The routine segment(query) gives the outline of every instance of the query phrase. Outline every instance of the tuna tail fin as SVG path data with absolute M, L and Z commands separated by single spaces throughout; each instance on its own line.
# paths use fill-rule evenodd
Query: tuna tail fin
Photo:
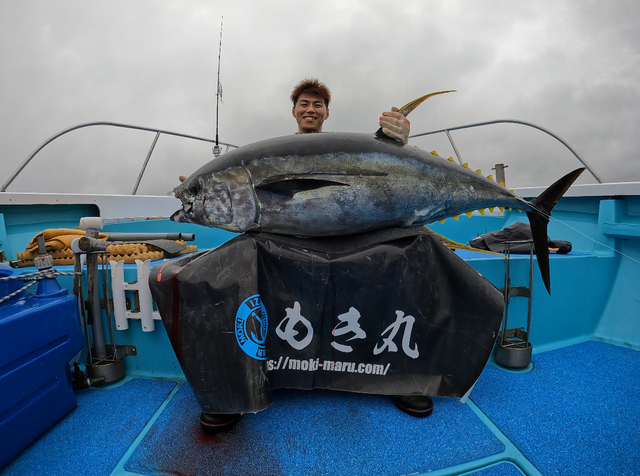
M 433 96 L 446 93 L 457 92 L 454 90 L 449 90 L 445 91 L 441 91 L 428 94 L 418 98 L 408 103 L 398 110 L 402 115 L 406 117 L 410 113 L 426 100 Z M 381 127 L 375 132 L 376 137 L 381 138 L 388 138 L 383 132 Z
M 549 217 L 553 208 L 568 189 L 578 177 L 586 168 L 579 168 L 564 176 L 549 187 L 541 194 L 529 203 L 532 208 L 527 214 L 530 223 L 533 242 L 539 268 L 547 291 L 551 296 L 550 285 L 550 276 L 549 255 L 547 231 L 547 226 L 549 222 Z

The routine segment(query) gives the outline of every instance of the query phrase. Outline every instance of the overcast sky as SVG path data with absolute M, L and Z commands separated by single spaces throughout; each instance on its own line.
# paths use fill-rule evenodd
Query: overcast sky
M 219 107 L 219 140 L 239 145 L 296 132 L 288 95 L 301 78 L 316 77 L 330 86 L 333 97 L 324 131 L 375 132 L 380 113 L 432 91 L 454 89 L 458 92 L 431 98 L 410 115 L 412 134 L 496 119 L 514 119 L 531 122 L 557 133 L 608 182 L 640 181 L 640 3 L 636 0 L 457 1 L 410 0 L 264 1 L 201 1 L 117 0 L 106 2 L 71 0 L 1 0 L 0 9 L 0 186 L 36 146 L 57 132 L 84 122 L 107 121 L 157 128 L 209 138 L 215 138 L 216 78 L 221 19 L 224 15 L 221 69 L 223 100 Z M 7 190 L 130 193 L 155 134 L 101 126 L 72 131 L 44 149 Z M 508 186 L 546 185 L 581 164 L 565 147 L 540 131 L 514 125 L 496 125 L 451 133 L 464 161 L 488 174 L 496 163 L 506 163 Z M 213 158 L 210 145 L 162 135 L 137 193 L 165 194 L 178 184 L 177 175 L 189 174 Z M 444 134 L 412 139 L 411 144 L 447 157 L 455 154 Z M 593 183 L 593 177 L 585 173 L 578 183 Z

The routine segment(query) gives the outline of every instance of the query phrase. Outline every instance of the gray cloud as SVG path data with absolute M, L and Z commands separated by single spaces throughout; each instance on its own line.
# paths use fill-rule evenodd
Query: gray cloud
M 409 116 L 415 133 L 505 117 L 529 121 L 558 133 L 608 181 L 640 180 L 638 124 L 640 117 L 640 33 L 635 24 L 640 8 L 635 1 L 589 2 L 573 0 L 519 3 L 502 0 L 479 2 L 409 0 L 392 4 L 380 1 L 329 2 L 248 1 L 235 3 L 194 1 L 170 2 L 117 0 L 104 5 L 73 0 L 53 2 L 12 0 L 0 3 L 0 149 L 3 160 L 1 183 L 39 143 L 58 131 L 82 122 L 105 120 L 154 127 L 206 137 L 215 137 L 215 91 L 220 17 L 224 15 L 221 79 L 224 88 L 219 127 L 221 140 L 239 145 L 296 131 L 289 101 L 290 90 L 302 77 L 318 77 L 332 88 L 333 100 L 325 130 L 374 132 L 381 112 L 432 91 L 457 88 L 458 93 L 432 98 Z M 43 150 L 8 190 L 130 193 L 154 134 L 102 128 L 74 131 Z M 452 133 L 464 159 L 487 174 L 495 163 L 508 163 L 507 176 L 510 186 L 546 184 L 580 164 L 561 146 L 543 133 L 508 124 Z M 138 193 L 164 194 L 176 185 L 177 175 L 190 173 L 212 158 L 211 145 L 162 136 Z M 454 154 L 445 136 L 428 136 L 411 141 L 418 146 L 448 156 Z M 581 183 L 594 181 L 583 175 Z

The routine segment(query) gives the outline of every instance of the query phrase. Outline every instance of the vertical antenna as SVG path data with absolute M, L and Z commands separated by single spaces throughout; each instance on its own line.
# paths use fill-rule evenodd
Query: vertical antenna
M 216 141 L 215 145 L 213 149 L 213 153 L 216 158 L 220 156 L 220 152 L 218 132 L 218 114 L 220 98 L 221 94 L 220 73 L 220 65 L 221 51 L 222 35 L 223 17 L 221 17 L 220 39 L 219 44 L 218 66 L 217 77 L 216 102 Z

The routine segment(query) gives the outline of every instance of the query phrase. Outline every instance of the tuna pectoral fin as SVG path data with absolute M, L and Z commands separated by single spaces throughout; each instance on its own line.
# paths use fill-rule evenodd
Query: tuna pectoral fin
M 288 179 L 290 180 L 285 180 L 267 183 L 257 186 L 256 188 L 268 191 L 272 193 L 290 198 L 297 193 L 310 191 L 333 186 L 348 186 L 348 184 L 328 180 L 314 179 Z
M 548 292 L 550 295 L 550 273 L 547 228 L 551 211 L 563 195 L 578 177 L 586 168 L 581 168 L 573 171 L 563 177 L 550 186 L 540 195 L 529 203 L 533 209 L 527 213 L 531 227 L 533 242 L 539 267 L 543 281 Z

